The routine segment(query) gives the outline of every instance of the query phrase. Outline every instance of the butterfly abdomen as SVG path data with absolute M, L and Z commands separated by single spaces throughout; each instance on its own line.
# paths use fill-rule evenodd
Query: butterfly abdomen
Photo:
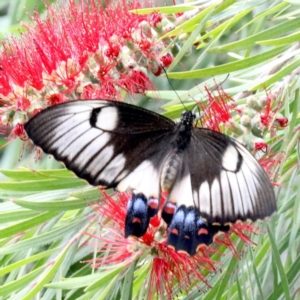
M 180 155 L 176 153 L 175 153 L 170 156 L 167 159 L 164 163 L 163 170 L 162 168 L 160 183 L 161 181 L 161 188 L 163 192 L 169 192 L 172 188 L 173 187 L 177 177 L 179 168 L 180 166 Z

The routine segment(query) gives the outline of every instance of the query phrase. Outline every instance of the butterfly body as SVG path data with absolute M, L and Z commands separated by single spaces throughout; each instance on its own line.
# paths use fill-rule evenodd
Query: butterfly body
M 25 126 L 26 132 L 36 145 L 42 148 L 44 152 L 51 154 L 58 160 L 63 161 L 67 168 L 93 185 L 108 188 L 115 188 L 119 191 L 133 191 L 132 197 L 128 204 L 125 231 L 125 236 L 142 236 L 147 230 L 150 218 L 159 212 L 161 195 L 166 195 L 166 200 L 162 208 L 161 214 L 169 228 L 167 243 L 178 251 L 183 251 L 193 255 L 201 244 L 209 244 L 218 230 L 227 231 L 229 223 L 233 223 L 239 220 L 256 220 L 270 215 L 276 210 L 276 202 L 274 192 L 268 176 L 253 156 L 237 141 L 223 134 L 206 129 L 193 127 L 194 115 L 189 111 L 183 113 L 181 120 L 178 124 L 158 114 L 135 106 L 119 102 L 103 100 L 80 100 L 61 104 L 48 108 L 31 119 Z

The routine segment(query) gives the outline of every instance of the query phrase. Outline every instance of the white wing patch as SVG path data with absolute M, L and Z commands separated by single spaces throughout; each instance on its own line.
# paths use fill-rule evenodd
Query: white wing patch
M 81 169 L 85 168 L 89 161 L 98 154 L 102 151 L 101 158 L 103 160 L 103 155 L 107 155 L 107 156 L 111 157 L 113 150 L 113 146 L 108 146 L 104 149 L 103 149 L 107 144 L 110 139 L 110 135 L 107 133 L 101 133 L 101 131 L 94 128 L 92 128 L 84 134 L 81 138 L 89 142 L 85 145 L 80 144 L 80 139 L 78 139 L 78 145 L 74 144 L 77 149 L 77 153 L 69 158 L 71 161 L 75 159 L 75 163 L 79 166 L 77 167 Z M 100 161 L 101 164 L 101 159 Z
M 100 180 L 104 180 L 110 182 L 112 182 L 119 174 L 124 168 L 126 161 L 126 160 L 125 156 L 121 153 L 122 154 L 119 154 L 110 161 L 109 163 L 100 174 L 98 179 Z M 102 150 L 105 151 L 106 149 Z
M 192 191 L 191 180 L 190 174 L 189 174 L 180 180 L 176 180 L 176 181 L 173 188 L 170 193 L 168 200 L 172 203 L 176 203 L 178 208 L 181 205 L 192 206 L 196 205 L 195 204 Z
M 88 165 L 87 169 L 88 173 L 89 171 L 93 177 L 97 176 L 98 172 L 107 164 L 108 164 L 111 159 L 112 159 L 114 152 L 114 147 L 112 146 L 107 146 L 93 159 L 92 163 Z
M 230 216 L 234 215 L 234 209 L 231 199 L 231 189 L 229 179 L 227 175 L 227 172 L 223 170 L 220 175 L 221 188 L 221 192 L 223 204 L 223 209 L 224 217 L 226 218 L 230 218 Z
M 100 129 L 110 131 L 114 130 L 117 126 L 118 122 L 118 111 L 115 107 L 109 106 L 101 109 L 101 110 L 97 117 L 96 127 Z
M 210 190 L 209 183 L 206 181 L 202 183 L 199 190 L 199 207 L 200 211 L 208 215 L 212 214 L 211 213 L 211 207 L 210 194 Z
M 140 192 L 144 194 L 147 198 L 151 197 L 158 198 L 159 192 L 159 173 L 153 165 L 151 161 L 147 160 L 143 162 L 126 177 L 118 184 L 117 189 L 120 191 L 125 191 L 129 189 L 133 189 L 136 194 Z
M 211 185 L 211 195 L 212 207 L 213 211 L 212 214 L 215 215 L 222 215 L 222 205 L 221 200 L 222 202 L 221 196 L 221 192 L 219 180 L 216 177 Z
M 224 154 L 223 153 L 222 164 L 223 168 L 229 171 L 235 172 L 237 169 L 238 164 L 239 160 L 238 152 L 236 148 L 232 145 L 229 145 L 226 150 Z

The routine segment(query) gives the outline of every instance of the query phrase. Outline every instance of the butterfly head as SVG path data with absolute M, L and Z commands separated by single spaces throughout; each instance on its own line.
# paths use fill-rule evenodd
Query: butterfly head
M 193 123 L 196 117 L 196 115 L 191 111 L 184 111 L 183 113 L 182 111 L 181 119 L 181 123 L 186 125 L 188 126 L 192 126 Z

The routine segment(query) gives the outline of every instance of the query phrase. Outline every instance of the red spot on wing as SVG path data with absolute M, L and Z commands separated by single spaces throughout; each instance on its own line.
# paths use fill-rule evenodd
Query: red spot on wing
M 202 229 L 199 229 L 197 234 L 200 235 L 205 234 L 203 235 L 208 235 L 208 230 L 204 228 L 200 228 Z
M 158 201 L 156 200 L 151 200 L 148 204 L 148 206 L 152 209 L 158 209 Z
M 174 214 L 176 209 L 177 208 L 173 205 L 167 204 L 164 209 L 164 212 L 168 214 Z
M 134 219 L 133 217 L 132 223 L 141 223 L 141 219 L 136 217 Z
M 175 228 L 174 227 L 171 231 L 171 233 L 175 234 L 176 235 L 180 234 L 179 233 L 177 229 Z

